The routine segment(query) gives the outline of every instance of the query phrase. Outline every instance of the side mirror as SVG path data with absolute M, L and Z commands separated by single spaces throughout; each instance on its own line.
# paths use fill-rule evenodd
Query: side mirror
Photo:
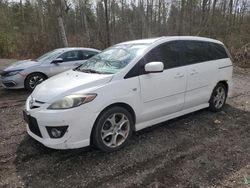
M 163 72 L 164 68 L 164 64 L 161 62 L 149 62 L 151 63 L 147 63 L 144 68 L 146 69 L 144 70 L 148 73 L 156 73 Z
M 63 61 L 63 59 L 61 58 L 56 58 L 58 59 L 54 59 L 51 63 L 53 64 L 54 63 L 55 64 L 64 62 Z

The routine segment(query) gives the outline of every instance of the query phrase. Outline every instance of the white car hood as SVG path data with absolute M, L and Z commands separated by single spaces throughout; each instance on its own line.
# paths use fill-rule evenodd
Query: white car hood
M 102 74 L 86 73 L 70 70 L 68 71 L 67 71 L 52 77 L 38 85 L 32 93 L 31 96 L 37 100 L 43 102 L 48 102 L 46 103 L 54 102 L 55 98 L 57 100 L 62 96 L 69 95 L 75 92 L 78 92 L 82 90 L 88 89 L 102 85 L 109 82 L 114 77 L 110 74 Z
M 29 59 L 30 60 L 24 60 L 15 62 L 11 64 L 11 65 L 4 69 L 4 71 L 10 71 L 14 70 L 25 69 L 32 66 L 36 66 L 42 63 L 34 61 L 33 61 Z

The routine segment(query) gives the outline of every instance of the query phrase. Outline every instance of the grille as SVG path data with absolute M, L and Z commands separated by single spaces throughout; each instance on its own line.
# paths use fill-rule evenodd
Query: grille
M 28 124 L 30 131 L 37 135 L 38 136 L 42 138 L 42 136 L 36 120 L 35 118 L 30 116 L 29 119 L 29 123 Z
M 24 119 L 28 124 L 30 131 L 36 135 L 42 138 L 42 135 L 40 131 L 39 127 L 37 123 L 37 120 L 33 117 L 29 115 L 27 115 L 25 111 L 24 113 L 23 111 Z
M 7 87 L 14 87 L 16 84 L 13 82 L 3 82 L 3 84 Z

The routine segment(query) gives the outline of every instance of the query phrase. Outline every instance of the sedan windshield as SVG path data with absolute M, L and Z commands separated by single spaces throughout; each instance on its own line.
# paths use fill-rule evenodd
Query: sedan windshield
M 64 51 L 61 49 L 58 49 L 48 52 L 41 56 L 36 59 L 35 61 L 42 62 L 55 59 L 58 55 L 62 53 Z
M 97 55 L 96 55 L 85 62 L 84 64 L 74 70 L 91 73 L 108 74 L 113 74 L 117 72 L 123 68 L 127 65 L 134 59 L 140 55 L 147 46 L 147 44 L 125 44 L 121 45 L 117 45 L 109 48 Z

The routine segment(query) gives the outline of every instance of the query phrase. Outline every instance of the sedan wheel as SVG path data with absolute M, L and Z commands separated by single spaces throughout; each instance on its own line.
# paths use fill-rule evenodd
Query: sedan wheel
M 130 113 L 125 109 L 121 107 L 115 107 L 107 110 L 102 113 L 98 118 L 92 133 L 92 140 L 95 145 L 100 149 L 106 152 L 111 152 L 117 150 L 126 145 L 132 133 L 132 132 L 134 125 L 133 119 Z
M 44 81 L 46 78 L 46 76 L 40 73 L 34 73 L 30 75 L 26 78 L 25 83 L 25 88 L 30 91 L 33 91 L 37 85 Z
M 44 82 L 44 78 L 38 75 L 39 76 L 33 76 L 29 81 L 29 85 L 33 90 L 36 86 L 36 85 L 40 84 L 43 80 Z

